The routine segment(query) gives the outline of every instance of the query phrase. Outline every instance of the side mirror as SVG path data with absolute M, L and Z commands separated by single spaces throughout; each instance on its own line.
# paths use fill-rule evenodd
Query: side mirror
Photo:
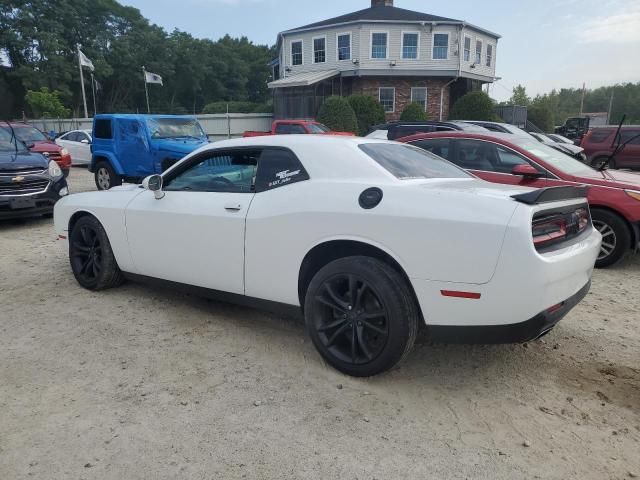
M 144 189 L 154 192 L 154 195 L 157 200 L 159 200 L 163 198 L 165 194 L 162 190 L 162 186 L 163 182 L 162 176 L 157 174 L 146 177 L 143 181 L 142 185 Z
M 90 144 L 89 140 L 85 139 L 84 139 L 79 143 L 86 144 Z
M 526 178 L 538 178 L 544 175 L 532 166 L 527 164 L 520 164 L 514 166 L 512 170 L 512 174 L 515 175 L 522 176 Z

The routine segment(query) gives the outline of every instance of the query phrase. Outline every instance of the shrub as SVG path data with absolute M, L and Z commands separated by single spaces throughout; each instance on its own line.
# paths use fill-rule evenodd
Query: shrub
M 466 94 L 457 100 L 452 109 L 449 118 L 453 120 L 476 120 L 493 121 L 497 118 L 494 112 L 494 104 L 490 97 L 483 91 L 474 91 Z
M 332 96 L 325 100 L 318 113 L 317 120 L 331 129 L 335 131 L 339 131 L 356 133 L 358 129 L 357 119 L 354 110 L 345 98 L 337 96 Z
M 374 97 L 363 95 L 352 95 L 346 99 L 354 111 L 356 116 L 358 128 L 358 134 L 362 136 L 366 135 L 371 127 L 378 124 L 384 123 L 385 119 L 385 113 L 382 106 Z
M 546 132 L 554 132 L 554 122 L 553 115 L 550 109 L 545 106 L 529 106 L 527 114 L 528 120 L 539 128 Z
M 38 91 L 28 90 L 25 97 L 25 101 L 29 106 L 35 118 L 49 117 L 47 118 L 61 118 L 69 116 L 69 110 L 63 106 L 59 98 L 59 91 L 50 92 L 48 88 L 43 87 Z
M 406 106 L 401 115 L 399 120 L 408 122 L 415 121 L 423 121 L 428 120 L 428 116 L 424 109 L 423 105 L 416 103 L 411 103 Z

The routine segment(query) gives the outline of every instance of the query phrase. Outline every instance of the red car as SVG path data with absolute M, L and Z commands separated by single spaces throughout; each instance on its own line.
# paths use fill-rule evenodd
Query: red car
M 413 135 L 398 140 L 427 150 L 446 159 L 479 177 L 490 182 L 539 188 L 543 187 L 567 185 L 589 185 L 588 198 L 594 225 L 603 235 L 601 253 L 596 263 L 596 267 L 605 267 L 615 263 L 631 250 L 635 250 L 640 241 L 640 174 L 613 170 L 598 171 L 556 150 L 534 140 L 514 135 L 495 133 L 475 133 L 459 131 Z
M 621 168 L 640 169 L 640 127 L 628 126 L 622 126 L 619 139 L 615 138 L 618 126 L 608 126 L 606 127 L 595 127 L 589 130 L 582 140 L 580 144 L 587 156 L 589 164 L 595 167 L 602 164 L 614 150 L 618 140 L 626 146 L 617 154 L 615 159 L 611 161 L 609 168 Z
M 61 147 L 48 138 L 44 133 L 32 126 L 24 123 L 15 122 L 10 124 L 14 131 L 17 138 L 25 144 L 26 144 L 30 151 L 42 154 L 52 160 L 56 161 L 63 173 L 66 178 L 69 173 L 72 161 L 69 153 L 65 148 Z M 11 128 L 5 122 L 0 125 L 6 132 L 11 133 Z

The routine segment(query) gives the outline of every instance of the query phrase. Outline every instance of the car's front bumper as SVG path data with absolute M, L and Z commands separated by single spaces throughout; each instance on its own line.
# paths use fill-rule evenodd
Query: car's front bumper
M 48 214 L 52 214 L 55 203 L 68 192 L 67 182 L 63 176 L 55 181 L 50 182 L 46 189 L 40 192 L 30 194 L 10 195 L 0 195 L 0 219 L 6 219 L 28 217 Z M 32 200 L 27 208 L 20 208 L 15 205 L 14 199 L 18 197 L 22 199 Z
M 564 318 L 589 292 L 591 285 L 591 280 L 571 297 L 523 322 L 503 325 L 475 326 L 444 326 L 434 325 L 429 327 L 429 335 L 434 340 L 449 343 L 494 344 L 521 343 L 537 339 L 552 330 L 558 322 Z

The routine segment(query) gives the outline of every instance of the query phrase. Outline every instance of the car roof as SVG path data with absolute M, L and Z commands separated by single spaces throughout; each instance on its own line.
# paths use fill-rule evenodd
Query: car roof
M 496 140 L 505 143 L 512 143 L 514 138 L 525 139 L 527 138 L 523 136 L 519 136 L 507 133 L 487 131 L 486 132 L 476 131 L 451 131 L 447 132 L 441 132 L 421 133 L 397 139 L 397 141 L 404 143 L 423 139 L 438 138 L 449 138 L 447 137 L 487 140 L 491 141 Z
M 157 114 L 119 114 L 116 113 L 112 114 L 101 114 L 95 115 L 94 120 L 101 119 L 117 118 L 128 119 L 154 118 L 175 118 L 192 119 L 196 119 L 196 116 L 192 115 L 179 115 Z

